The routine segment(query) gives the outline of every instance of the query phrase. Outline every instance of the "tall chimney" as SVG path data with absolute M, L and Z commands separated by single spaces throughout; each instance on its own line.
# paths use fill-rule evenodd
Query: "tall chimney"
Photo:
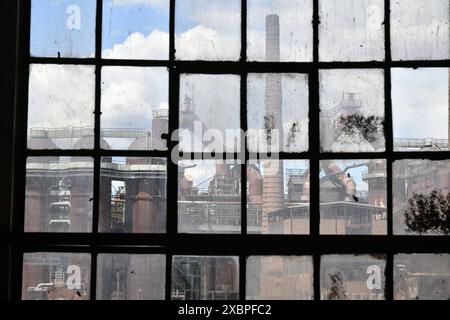
M 270 73 L 266 75 L 265 98 L 265 117 L 264 121 L 267 134 L 267 151 L 275 152 L 279 152 L 283 144 L 282 117 L 282 99 L 281 74 Z M 262 233 L 268 233 L 268 214 L 281 209 L 284 207 L 284 192 L 283 163 L 279 160 L 265 160 L 264 165 L 263 194 L 263 207 L 262 224 L 261 229 Z M 274 14 L 266 16 L 266 61 L 280 61 L 280 44 L 279 37 L 280 33 L 279 22 L 279 16 Z

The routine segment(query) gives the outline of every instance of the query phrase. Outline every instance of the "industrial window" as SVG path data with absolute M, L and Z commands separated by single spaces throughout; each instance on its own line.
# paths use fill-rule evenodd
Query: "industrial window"
M 285 1 L 229 0 L 142 1 L 138 0 L 21 0 L 19 86 L 16 109 L 14 204 L 10 299 L 41 300 L 337 300 L 450 299 L 449 220 L 450 183 L 449 150 L 449 2 L 445 0 L 289 0 Z

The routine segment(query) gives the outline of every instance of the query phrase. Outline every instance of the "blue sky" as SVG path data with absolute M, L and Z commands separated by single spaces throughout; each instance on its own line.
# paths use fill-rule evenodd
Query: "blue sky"
M 124 42 L 131 32 L 138 32 L 144 35 L 150 34 L 153 30 L 157 29 L 161 31 L 168 32 L 169 30 L 169 6 L 158 6 L 154 7 L 147 5 L 138 4 L 120 5 L 112 5 L 115 0 L 104 0 L 103 5 L 103 48 L 106 49 L 112 48 L 114 44 L 120 43 Z
M 59 51 L 62 57 L 89 57 L 95 50 L 95 1 L 89 0 L 32 0 L 31 29 L 31 45 L 30 50 L 32 55 L 37 56 L 45 56 L 56 57 Z M 70 5 L 79 6 L 81 15 L 81 22 L 80 29 L 68 30 L 66 23 L 70 15 L 67 10 Z
M 95 52 L 95 29 L 96 1 L 92 0 L 32 0 L 31 54 L 37 56 L 57 56 L 58 51 L 64 57 L 89 57 Z M 114 4 L 114 0 L 104 0 L 103 5 L 103 26 L 102 45 L 103 49 L 112 48 L 114 44 L 123 43 L 131 33 L 138 32 L 146 36 L 156 29 L 166 32 L 169 30 L 169 7 L 164 5 L 151 6 L 134 2 L 128 5 Z M 66 11 L 72 4 L 80 7 L 81 29 L 69 30 L 66 25 L 67 19 L 72 15 Z

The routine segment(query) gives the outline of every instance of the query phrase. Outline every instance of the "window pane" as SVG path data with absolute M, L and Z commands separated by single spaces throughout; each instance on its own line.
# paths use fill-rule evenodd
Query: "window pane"
M 102 136 L 106 141 L 111 149 L 134 150 L 167 150 L 166 141 L 161 138 L 161 134 L 168 134 L 168 73 L 166 68 L 114 67 L 103 67 L 102 72 L 102 89 L 101 104 L 102 114 L 101 118 Z
M 239 233 L 241 222 L 241 188 L 240 184 L 241 172 L 241 165 L 233 161 L 211 160 L 194 160 L 196 161 L 183 160 L 178 163 L 178 231 L 188 233 Z
M 166 259 L 164 255 L 119 254 L 99 254 L 97 260 L 97 275 L 96 298 L 99 300 L 164 300 L 165 296 L 165 265 Z
M 391 51 L 393 60 L 417 60 L 440 59 L 449 59 L 449 13 L 450 9 L 448 0 L 418 0 L 414 1 L 406 0 L 391 1 Z
M 381 159 L 369 159 L 365 160 L 324 160 L 320 161 L 321 170 L 320 173 L 320 209 L 321 213 L 320 230 L 320 234 L 357 234 L 374 235 L 387 233 L 387 211 L 386 204 L 387 200 L 386 183 L 386 161 Z
M 320 133 L 321 151 L 330 152 L 372 152 L 385 150 L 385 141 L 383 129 L 384 117 L 384 76 L 382 70 L 372 69 L 338 69 L 336 70 L 321 70 L 319 75 L 320 79 Z
M 74 57 L 78 58 L 93 57 L 95 53 L 95 28 L 96 2 L 89 0 L 32 0 L 31 5 L 31 28 L 30 53 L 32 56 L 51 57 Z
M 94 145 L 94 110 L 95 80 L 94 67 L 77 65 L 50 65 L 32 64 L 30 68 L 28 107 L 28 149 L 91 149 Z
M 241 46 L 240 44 L 241 12 L 240 0 L 184 0 L 176 2 L 175 36 L 176 54 L 176 58 L 182 60 L 239 60 Z
M 392 71 L 392 109 L 393 119 L 394 149 L 400 151 L 448 151 L 449 119 L 448 113 L 449 107 L 449 101 L 448 97 L 449 87 L 449 69 L 445 68 L 428 68 L 410 69 L 394 68 Z
M 399 300 L 450 300 L 450 254 L 399 254 L 394 256 L 394 299 Z
M 383 300 L 385 287 L 385 255 L 325 255 L 321 257 L 320 285 L 321 287 L 321 300 Z
M 172 264 L 172 291 L 171 295 L 173 300 L 237 300 L 239 296 L 239 263 L 237 257 L 199 256 L 174 256 Z
M 247 5 L 248 16 L 247 19 L 247 58 L 251 61 L 300 61 L 305 62 L 312 61 L 312 0 L 290 0 L 276 1 L 270 0 L 266 1 L 254 0 L 248 0 Z
M 146 59 L 167 60 L 169 53 L 169 0 L 155 1 L 115 0 L 103 0 L 103 24 L 102 57 L 110 59 Z
M 276 234 L 309 234 L 309 183 L 310 179 L 309 164 L 309 160 L 282 160 L 270 159 L 272 160 L 254 161 L 250 161 L 247 167 L 247 224 L 249 233 Z
M 23 257 L 22 300 L 89 300 L 90 292 L 90 273 L 91 259 L 90 254 L 84 253 L 37 252 L 25 253 Z
M 355 61 L 384 60 L 384 0 L 329 0 L 329 1 L 319 1 L 319 13 L 320 17 L 319 32 L 319 53 L 321 61 Z
M 164 233 L 166 229 L 166 210 L 167 206 L 166 199 L 167 163 L 166 159 L 160 158 L 128 157 L 102 157 L 100 180 L 99 232 L 128 233 Z
M 246 300 L 313 300 L 313 265 L 311 257 L 307 256 L 251 256 L 247 259 Z
M 281 74 L 270 73 L 266 74 L 249 74 L 247 82 L 248 89 L 247 108 L 248 142 L 248 147 L 250 152 L 265 152 L 269 151 L 276 152 L 282 151 L 289 152 L 300 152 L 308 150 L 308 113 L 309 109 L 308 92 L 308 79 L 307 75 L 299 74 Z
M 233 75 L 213 75 L 197 74 L 195 75 L 183 74 L 180 77 L 180 103 L 179 126 L 181 130 L 180 135 L 180 149 L 186 152 L 209 152 L 214 151 L 217 153 L 226 151 L 229 152 L 240 152 L 240 80 L 239 76 Z
M 450 220 L 448 207 L 450 198 L 449 193 L 449 186 L 450 160 L 433 161 L 424 159 L 406 159 L 393 162 L 393 225 L 395 234 L 418 234 L 435 235 L 450 234 Z
M 92 228 L 93 168 L 93 158 L 83 157 L 28 157 L 26 167 L 25 215 L 25 232 L 91 232 Z

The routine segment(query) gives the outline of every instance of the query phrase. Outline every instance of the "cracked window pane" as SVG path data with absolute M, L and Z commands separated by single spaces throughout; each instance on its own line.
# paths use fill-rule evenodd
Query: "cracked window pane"
M 238 257 L 224 256 L 174 256 L 172 263 L 172 287 L 171 294 L 172 300 L 237 300 L 239 297 L 239 264 Z
M 240 152 L 240 76 L 234 75 L 182 74 L 180 77 L 180 97 L 179 120 L 180 136 L 179 149 L 185 152 Z
M 430 60 L 449 59 L 449 13 L 450 9 L 448 0 L 418 0 L 414 1 L 404 0 L 391 1 L 391 51 L 393 60 Z
M 394 299 L 399 300 L 450 300 L 450 254 L 398 254 L 394 256 Z
M 101 162 L 100 181 L 99 228 L 100 232 L 125 233 L 166 233 L 166 207 L 167 160 L 163 158 L 129 157 L 103 157 Z
M 144 59 L 167 60 L 169 55 L 169 0 L 153 1 L 117 0 L 103 0 L 103 7 L 102 30 L 102 57 L 109 59 Z
M 320 84 L 320 140 L 322 152 L 379 152 L 385 150 L 385 142 L 383 126 L 384 122 L 384 77 L 383 70 L 373 69 L 336 69 L 332 70 L 320 70 L 319 76 Z
M 31 17 L 30 52 L 31 56 L 46 57 L 59 57 L 82 58 L 93 57 L 95 53 L 95 30 L 96 2 L 88 0 L 31 0 Z
M 96 300 L 164 300 L 165 296 L 165 267 L 166 259 L 164 255 L 125 254 L 99 254 L 97 258 L 97 273 L 96 296 Z
M 53 65 L 31 64 L 30 71 L 28 105 L 28 148 L 33 149 L 92 149 L 94 145 L 94 110 L 95 80 L 94 67 L 77 65 Z
M 392 110 L 393 122 L 394 150 L 401 151 L 448 151 L 449 121 L 449 117 L 448 113 L 449 105 L 449 78 L 450 70 L 447 68 L 424 68 L 414 69 L 392 68 Z
M 91 256 L 87 253 L 37 252 L 25 253 L 23 256 L 22 291 L 22 300 L 89 300 L 90 294 L 90 278 Z
M 218 160 L 183 160 L 178 163 L 178 231 L 188 233 L 240 233 L 241 221 L 241 165 L 232 160 L 228 161 Z
M 312 61 L 312 0 L 286 0 L 280 1 L 270 0 L 266 1 L 254 0 L 248 0 L 247 5 L 248 16 L 247 19 L 247 60 L 252 61 L 288 61 L 307 62 Z
M 450 160 L 439 160 L 435 161 L 424 159 L 406 159 L 393 162 L 393 181 L 392 185 L 393 199 L 393 228 L 394 234 L 410 234 L 415 235 L 419 234 L 430 235 L 446 235 L 450 233 L 450 220 L 448 207 L 450 198 L 449 189 Z
M 385 266 L 386 264 L 384 255 L 325 255 L 321 257 L 320 279 L 321 295 L 321 300 L 384 300 L 385 282 Z
M 288 152 L 302 152 L 308 150 L 308 113 L 309 109 L 308 86 L 308 75 L 300 74 L 272 73 L 262 74 L 249 74 L 247 82 L 248 90 L 247 106 L 248 146 L 250 152 L 277 152 L 281 151 Z
M 132 150 L 167 150 L 166 140 L 162 139 L 160 135 L 168 133 L 168 73 L 166 68 L 118 67 L 104 67 L 102 71 L 101 120 L 101 135 L 107 143 L 104 148 L 109 149 Z
M 247 258 L 246 289 L 246 300 L 313 300 L 313 265 L 311 256 L 251 256 Z
M 269 234 L 309 234 L 309 210 L 310 182 L 309 160 L 283 160 L 271 159 L 258 161 L 250 160 L 247 167 L 247 227 L 248 233 Z
M 329 0 L 329 1 L 319 1 L 319 13 L 320 17 L 319 32 L 319 55 L 321 61 L 357 61 L 384 60 L 384 0 Z
M 93 159 L 88 157 L 28 157 L 26 167 L 25 213 L 25 232 L 92 232 L 92 227 L 93 166 Z
M 386 180 L 386 161 L 381 159 L 371 159 L 367 160 L 324 160 L 320 161 L 320 212 L 321 216 L 320 223 L 320 234 L 363 234 L 368 235 L 387 234 L 387 209 L 386 205 L 387 201 Z
M 240 46 L 241 37 L 240 33 L 241 29 L 241 7 L 240 0 L 184 0 L 176 2 L 175 35 L 176 58 L 180 60 L 238 60 L 240 56 L 241 44 Z

